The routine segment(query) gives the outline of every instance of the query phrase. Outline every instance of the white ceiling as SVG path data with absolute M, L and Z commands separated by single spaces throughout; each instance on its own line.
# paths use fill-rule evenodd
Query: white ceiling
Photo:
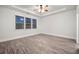
M 45 12 L 41 13 L 37 11 L 35 11 L 35 9 L 36 5 L 11 5 L 9 6 L 17 9 L 18 9 L 22 11 L 24 11 L 37 16 L 44 16 L 48 15 L 59 12 L 67 10 L 76 9 L 76 6 L 74 5 L 48 5 L 48 12 Z

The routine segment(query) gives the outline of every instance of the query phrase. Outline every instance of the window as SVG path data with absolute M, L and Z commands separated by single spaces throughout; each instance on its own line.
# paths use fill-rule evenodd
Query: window
M 37 26 L 36 19 L 32 19 L 32 28 L 35 28 L 33 29 L 37 28 Z
M 31 18 L 25 18 L 25 23 L 26 27 L 25 25 L 26 29 L 31 29 Z
M 24 17 L 20 16 L 16 16 L 16 29 L 24 29 Z
M 27 17 L 24 17 L 16 15 L 15 17 L 16 21 L 15 25 L 16 27 L 14 28 L 19 29 L 32 29 L 30 28 L 36 29 L 37 27 L 37 20 L 36 19 L 32 19 Z

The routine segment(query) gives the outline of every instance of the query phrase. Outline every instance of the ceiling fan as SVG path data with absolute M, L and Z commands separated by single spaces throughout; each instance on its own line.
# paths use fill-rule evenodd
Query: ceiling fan
M 36 5 L 34 11 L 37 11 L 41 13 L 49 11 L 48 10 L 48 5 Z

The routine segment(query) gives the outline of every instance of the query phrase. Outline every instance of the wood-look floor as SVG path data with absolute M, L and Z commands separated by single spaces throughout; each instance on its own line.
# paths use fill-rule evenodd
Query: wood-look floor
M 14 40 L 3 42 L 0 43 L 0 53 L 5 54 L 75 54 L 76 52 L 75 44 L 76 46 L 76 44 L 74 40 L 70 39 L 63 38 L 49 35 L 43 34 L 40 34 L 36 35 L 27 37 Z

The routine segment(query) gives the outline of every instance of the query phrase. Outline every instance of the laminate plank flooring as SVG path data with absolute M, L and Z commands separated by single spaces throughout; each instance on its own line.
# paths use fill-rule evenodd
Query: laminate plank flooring
M 37 35 L 31 36 L 18 39 L 14 40 L 7 41 L 5 42 L 1 42 L 0 45 L 0 53 L 3 54 L 75 54 L 76 52 L 75 44 L 76 46 L 76 44 L 74 40 L 65 38 L 58 37 L 44 34 L 39 34 Z

